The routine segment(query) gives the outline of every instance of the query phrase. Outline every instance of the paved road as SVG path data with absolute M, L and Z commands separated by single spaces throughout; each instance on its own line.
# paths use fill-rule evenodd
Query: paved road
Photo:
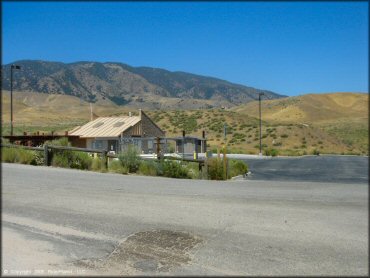
M 2 164 L 2 274 L 88 275 L 92 274 L 125 275 L 293 275 L 368 275 L 368 185 L 363 183 L 347 184 L 302 182 L 240 181 L 217 182 L 213 181 L 178 180 L 166 178 L 130 176 L 11 164 Z
M 369 158 L 367 157 L 353 156 L 304 156 L 302 157 L 278 157 L 241 159 L 248 163 L 252 175 L 247 179 L 256 180 L 301 181 L 330 182 L 341 183 L 368 183 L 368 174 Z

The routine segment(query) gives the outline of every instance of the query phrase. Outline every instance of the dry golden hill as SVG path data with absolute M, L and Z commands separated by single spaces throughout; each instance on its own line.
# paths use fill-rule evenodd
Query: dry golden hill
M 55 123 L 66 123 L 84 121 L 89 120 L 91 112 L 89 103 L 73 96 L 54 94 L 49 94 L 26 92 L 13 92 L 13 113 L 14 123 L 20 125 L 41 125 Z M 93 113 L 99 115 L 105 115 L 111 113 L 115 113 L 119 111 L 128 111 L 127 107 L 119 106 L 108 100 L 99 100 L 97 103 L 93 104 Z M 2 91 L 2 122 L 5 124 L 10 122 L 10 93 L 7 91 Z
M 367 95 L 357 94 L 330 94 L 328 95 L 311 95 L 263 102 L 263 111 L 262 140 L 264 151 L 274 149 L 282 155 L 294 155 L 311 154 L 316 152 L 342 154 L 368 154 Z M 229 152 L 246 153 L 255 154 L 259 152 L 258 102 L 233 110 L 218 109 L 188 110 L 179 110 L 175 104 L 172 109 L 146 111 L 159 126 L 166 131 L 167 137 L 181 136 L 182 130 L 186 130 L 187 135 L 201 136 L 202 130 L 206 131 L 209 148 L 215 151 L 226 141 Z M 15 134 L 20 134 L 24 131 L 29 132 L 63 132 L 90 121 L 90 104 L 72 96 L 15 92 L 14 97 L 14 106 Z M 101 100 L 93 105 L 93 111 L 97 116 L 127 115 L 129 110 L 137 114 L 137 108 L 117 105 L 107 100 Z M 9 92 L 2 92 L 2 134 L 9 134 L 10 105 Z M 227 123 L 227 136 L 224 142 L 223 126 Z M 300 112 L 296 114 L 286 112 L 295 110 Z M 326 111 L 324 115 L 318 113 L 317 110 Z M 312 118 L 316 123 L 311 125 Z M 301 125 L 307 122 L 309 125 Z
M 267 121 L 284 123 L 326 124 L 332 122 L 359 122 L 368 121 L 368 111 L 369 103 L 368 94 L 358 93 L 334 93 L 330 94 L 312 94 L 273 100 L 262 100 L 262 118 Z M 258 100 L 250 103 L 233 108 L 231 109 L 236 112 L 249 115 L 255 117 L 259 117 L 259 113 Z

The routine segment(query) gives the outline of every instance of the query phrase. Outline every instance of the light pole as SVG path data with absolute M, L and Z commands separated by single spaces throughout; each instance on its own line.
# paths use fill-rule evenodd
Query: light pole
M 13 69 L 17 69 L 20 70 L 21 68 L 20 66 L 16 65 L 11 65 L 11 75 L 10 80 L 11 78 L 10 83 L 10 92 L 11 100 L 10 98 L 11 106 L 11 126 L 10 135 L 13 136 L 13 99 L 12 95 L 13 87 Z
M 260 151 L 259 155 L 262 156 L 262 130 L 261 125 L 262 127 L 261 112 L 261 96 L 265 94 L 263 93 L 259 93 L 259 118 L 260 126 L 259 124 L 260 130 L 259 134 L 260 144 Z

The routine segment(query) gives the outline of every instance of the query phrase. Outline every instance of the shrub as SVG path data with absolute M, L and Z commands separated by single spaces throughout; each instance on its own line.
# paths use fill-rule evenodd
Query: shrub
M 70 146 L 70 144 L 68 140 L 68 138 L 64 137 L 62 138 L 50 141 L 47 141 L 43 144 L 47 145 L 60 146 Z
M 76 169 L 87 170 L 91 168 L 92 160 L 92 159 L 88 154 L 84 152 L 65 150 L 53 150 L 52 160 L 51 161 L 51 165 L 57 167 L 71 168 Z
M 213 158 L 209 158 L 207 161 L 207 166 L 208 178 L 212 180 L 224 180 L 224 173 L 223 160 L 220 158 L 217 157 Z
M 18 149 L 18 162 L 22 164 L 30 164 L 34 163 L 35 159 L 35 153 L 34 151 L 22 149 Z
M 84 152 L 75 151 L 73 152 L 72 153 L 72 160 L 70 163 L 70 167 L 76 169 L 82 169 L 82 170 L 91 168 L 92 159 L 90 155 L 89 154 Z
M 202 174 L 199 170 L 199 164 L 195 162 L 188 162 L 186 166 L 188 173 L 189 177 L 193 179 L 197 179 L 202 178 Z
M 43 152 L 37 151 L 36 151 L 34 155 L 34 161 L 30 164 L 38 166 L 40 165 L 44 165 L 44 156 Z
M 27 164 L 31 164 L 35 165 L 35 159 L 36 153 L 35 151 L 18 148 L 9 148 L 3 147 L 2 150 L 2 160 L 3 162 L 16 163 Z
M 5 162 L 11 163 L 15 163 L 17 159 L 17 150 L 14 148 L 7 148 L 3 147 L 2 150 L 2 161 Z
M 159 172 L 158 162 L 152 161 L 147 161 L 143 160 L 140 164 L 139 169 L 138 167 L 138 172 L 143 175 L 152 176 L 156 176 L 161 174 L 160 170 Z
M 86 170 L 91 168 L 92 164 L 92 159 L 89 154 L 83 152 L 67 150 L 58 150 L 54 149 L 51 160 L 51 165 L 55 167 L 60 167 L 77 169 Z M 45 144 L 53 146 L 71 146 L 67 138 L 61 138 L 59 139 L 45 142 Z
M 122 165 L 121 161 L 117 160 L 112 160 L 109 164 L 108 166 L 109 172 L 117 173 L 122 174 L 126 174 L 128 173 L 128 169 Z M 101 167 L 101 165 L 98 166 Z
M 51 164 L 52 166 L 57 167 L 69 168 L 69 155 L 64 151 L 60 151 L 62 152 L 55 152 L 52 157 Z
M 105 172 L 107 171 L 106 167 L 105 158 L 97 157 L 96 157 L 92 159 L 91 168 L 91 170 L 99 172 Z
M 136 173 L 136 172 L 138 169 L 140 164 L 140 160 L 139 153 L 136 147 L 132 145 L 128 145 L 128 146 L 125 151 L 121 154 L 118 157 L 124 167 L 126 167 L 130 173 Z
M 230 178 L 235 176 L 242 175 L 246 174 L 248 171 L 248 166 L 244 161 L 233 159 L 231 159 L 230 158 L 228 167 L 229 165 L 228 177 Z
M 313 156 L 314 155 L 319 155 L 320 154 L 319 150 L 315 149 L 312 151 Z
M 278 155 L 279 151 L 278 153 L 278 150 L 271 148 L 273 149 L 268 149 L 264 150 L 266 156 L 273 156 L 273 157 Z
M 289 136 L 287 134 L 283 134 L 279 137 L 283 138 L 287 138 Z
M 188 169 L 182 165 L 179 161 L 174 161 L 164 160 L 161 162 L 162 166 L 163 176 L 167 177 L 178 178 L 190 178 L 190 176 L 188 172 Z

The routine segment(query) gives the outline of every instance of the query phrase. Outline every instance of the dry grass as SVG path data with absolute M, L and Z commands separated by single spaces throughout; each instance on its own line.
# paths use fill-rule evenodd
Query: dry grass
M 345 121 L 364 121 L 368 120 L 368 105 L 369 103 L 368 94 L 342 93 L 334 93 L 332 94 L 310 94 L 301 96 L 272 100 L 264 100 L 262 103 L 263 119 L 277 123 L 296 123 L 319 124 L 327 124 L 332 122 Z M 253 117 L 258 117 L 258 102 L 252 102 L 245 105 L 234 107 L 232 110 L 239 113 L 246 114 Z
M 368 153 L 368 96 L 364 94 L 329 94 L 327 95 L 307 95 L 285 99 L 272 100 L 263 102 L 263 120 L 262 141 L 265 149 L 277 149 L 280 154 L 293 155 L 310 154 L 317 150 L 321 153 L 330 153 L 343 154 L 350 153 L 363 154 Z M 225 122 L 228 127 L 226 141 L 229 151 L 233 152 L 257 154 L 259 150 L 259 136 L 258 101 L 229 110 L 217 109 L 189 110 L 160 110 L 146 111 L 149 115 L 161 128 L 165 130 L 168 137 L 177 136 L 182 136 L 182 129 L 186 130 L 186 134 L 201 137 L 202 129 L 206 131 L 209 149 L 216 151 L 224 142 L 223 127 Z M 15 92 L 14 97 L 14 114 L 16 133 L 27 131 L 32 132 L 38 130 L 48 132 L 52 130 L 63 132 L 90 120 L 90 104 L 72 96 L 39 94 L 35 93 L 23 93 Z M 107 101 L 101 101 L 93 105 L 94 113 L 100 116 L 121 115 L 127 115 L 129 110 L 137 114 L 137 108 L 125 106 L 119 106 Z M 7 134 L 10 110 L 9 97 L 9 92 L 3 92 L 2 96 L 3 104 L 3 134 Z

